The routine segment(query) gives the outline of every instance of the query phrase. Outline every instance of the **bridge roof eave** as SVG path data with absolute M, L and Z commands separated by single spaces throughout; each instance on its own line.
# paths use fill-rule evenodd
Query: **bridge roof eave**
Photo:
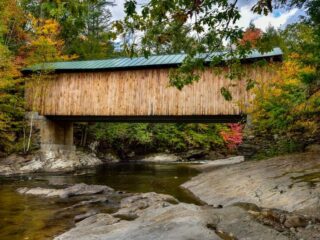
M 61 72 L 77 72 L 82 71 L 86 72 L 95 71 L 126 70 L 133 69 L 160 68 L 177 67 L 182 63 L 186 56 L 186 54 L 172 54 L 170 55 L 161 55 L 151 56 L 148 58 L 141 57 L 131 58 L 117 58 L 102 60 L 78 61 L 62 62 L 58 62 L 39 64 L 34 65 L 26 68 L 21 71 L 24 73 L 30 73 L 44 70 L 48 71 Z M 244 62 L 249 62 L 256 61 L 262 59 L 267 59 L 274 58 L 281 61 L 283 53 L 280 48 L 275 48 L 271 51 L 266 53 L 261 53 L 255 50 L 241 60 Z M 224 53 L 220 52 L 207 56 L 206 54 L 202 54 L 199 56 L 205 58 L 205 62 L 208 64 L 210 63 L 213 56 L 218 56 Z

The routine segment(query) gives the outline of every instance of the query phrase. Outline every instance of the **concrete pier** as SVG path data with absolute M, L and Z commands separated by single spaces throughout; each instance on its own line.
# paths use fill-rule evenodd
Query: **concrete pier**
M 65 150 L 70 151 L 75 150 L 75 147 L 73 143 L 73 124 L 72 122 L 64 121 L 54 121 L 47 119 L 49 118 L 44 117 L 41 122 L 40 125 L 41 146 L 41 150 L 50 150 L 48 151 L 57 150 Z

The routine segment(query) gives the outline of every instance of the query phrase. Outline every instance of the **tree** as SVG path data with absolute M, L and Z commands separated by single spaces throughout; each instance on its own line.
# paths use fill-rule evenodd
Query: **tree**
M 237 21 L 240 17 L 239 7 L 237 6 L 238 0 L 231 1 L 217 0 L 194 0 L 190 1 L 172 0 L 157 1 L 153 0 L 143 4 L 136 0 L 126 0 L 125 5 L 126 18 L 122 21 L 115 22 L 115 26 L 119 33 L 133 32 L 137 31 L 141 37 L 139 44 L 135 43 L 129 44 L 126 48 L 131 56 L 135 54 L 141 54 L 147 57 L 155 51 L 152 47 L 165 44 L 170 45 L 175 34 L 174 30 L 175 26 L 189 28 L 190 30 L 187 35 L 190 40 L 188 45 L 181 45 L 181 49 L 188 55 L 179 68 L 170 74 L 170 84 L 180 89 L 185 85 L 190 84 L 194 81 L 200 80 L 197 71 L 202 70 L 205 63 L 204 58 L 209 56 L 212 61 L 212 65 L 219 63 L 223 60 L 231 67 L 235 65 L 236 59 L 244 56 L 250 49 L 245 45 L 241 45 L 239 41 L 242 37 L 242 31 L 237 25 Z M 273 8 L 286 5 L 290 7 L 305 4 L 309 2 L 304 0 L 286 1 L 258 0 L 252 11 L 262 14 L 266 14 L 273 10 Z M 141 4 L 141 11 L 137 11 L 137 4 Z M 224 51 L 220 54 L 213 54 L 220 50 Z M 206 53 L 205 55 L 198 55 Z
M 76 54 L 71 56 L 63 54 L 62 50 L 64 46 L 64 41 L 59 38 L 59 33 L 60 27 L 57 21 L 50 19 L 42 19 L 36 18 L 29 14 L 29 21 L 30 27 L 29 31 L 30 39 L 29 43 L 24 50 L 26 53 L 27 58 L 26 61 L 29 65 L 34 64 L 39 64 L 41 69 L 39 72 L 35 73 L 29 78 L 27 83 L 29 88 L 31 89 L 32 96 L 28 96 L 31 106 L 29 110 L 33 111 L 37 108 L 37 104 L 39 100 L 42 89 L 39 88 L 40 84 L 41 83 L 51 78 L 46 74 L 50 72 L 46 64 L 50 62 L 71 60 L 77 58 Z M 29 151 L 31 146 L 31 141 L 32 137 L 34 116 L 33 117 L 33 113 L 30 118 L 30 127 L 26 150 Z
M 57 61 L 66 60 L 77 58 L 76 55 L 71 56 L 63 54 L 64 41 L 59 38 L 60 27 L 58 22 L 52 19 L 42 19 L 36 18 L 29 14 L 29 23 L 31 27 L 29 30 L 29 34 L 30 38 L 28 45 L 24 49 L 28 64 L 38 64 Z
M 111 14 L 106 6 L 112 5 L 112 1 L 102 0 L 76 0 L 72 1 L 48 0 L 41 1 L 37 0 L 21 0 L 23 4 L 25 11 L 32 14 L 35 18 L 44 19 L 53 19 L 60 25 L 59 38 L 64 40 L 64 47 L 63 52 L 68 55 L 78 55 L 80 59 L 104 58 L 109 57 L 112 53 L 112 45 L 110 41 L 114 36 L 109 29 Z
M 270 26 L 263 32 L 263 33 L 256 46 L 259 51 L 264 52 L 268 52 L 272 50 L 273 48 L 278 47 L 279 47 L 284 51 L 286 47 L 283 41 L 283 37 L 280 36 L 284 33 L 277 31 L 274 27 Z
M 26 22 L 23 11 L 19 5 L 17 0 L 2 0 L 0 3 L 0 41 L 3 45 L 7 46 L 8 50 L 13 52 L 14 54 L 18 53 L 20 47 L 23 46 L 27 39 L 27 35 L 24 30 L 24 26 Z
M 188 1 L 172 0 L 168 0 L 160 1 L 152 0 L 146 4 L 142 5 L 141 13 L 136 10 L 137 1 L 133 0 L 126 0 L 125 7 L 126 17 L 124 21 L 119 21 L 114 24 L 118 31 L 122 33 L 138 31 L 141 36 L 139 44 L 131 44 L 125 47 L 131 56 L 137 53 L 147 56 L 154 52 L 153 46 L 170 45 L 174 41 L 175 30 L 181 28 L 188 29 L 187 37 L 189 45 L 182 42 L 183 46 L 175 47 L 184 51 L 187 55 L 181 66 L 176 70 L 171 71 L 170 78 L 170 83 L 180 89 L 185 85 L 193 82 L 199 80 L 199 76 L 196 71 L 202 70 L 205 61 L 205 57 L 209 57 L 213 58 L 213 62 L 220 62 L 222 58 L 227 56 L 232 58 L 236 55 L 243 54 L 242 48 L 233 49 L 224 55 L 213 56 L 212 53 L 223 49 L 222 42 L 227 41 L 230 47 L 234 45 L 239 45 L 238 40 L 241 35 L 241 29 L 234 24 L 240 17 L 239 9 L 236 5 L 238 0 L 231 2 L 220 0 L 209 0 L 205 1 L 201 0 Z M 198 58 L 198 54 L 208 53 L 208 55 Z
M 244 32 L 242 36 L 242 40 L 241 38 L 240 43 L 242 45 L 247 45 L 251 48 L 256 48 L 259 41 L 261 40 L 263 33 L 261 29 L 257 28 L 251 23 L 250 24 L 250 25 Z
M 102 0 L 97 0 L 93 3 L 89 3 L 89 12 L 86 21 L 86 26 L 84 30 L 79 39 L 73 43 L 74 52 L 75 52 L 79 55 L 80 59 L 102 59 L 109 58 L 113 56 L 113 46 L 110 40 L 116 37 L 111 31 L 111 19 L 112 15 L 110 11 L 107 7 L 109 4 L 109 2 Z
M 242 140 L 242 127 L 237 124 L 232 124 L 228 125 L 224 124 L 188 124 L 178 123 L 174 124 L 148 123 L 98 123 L 89 127 L 89 136 L 99 143 L 102 152 L 108 148 L 111 148 L 117 151 L 124 159 L 127 154 L 133 151 L 138 154 L 142 154 L 148 152 L 159 152 L 163 151 L 182 152 L 191 149 L 199 149 L 207 150 L 218 149 L 222 151 L 228 151 L 229 146 L 232 151 Z
M 17 63 L 11 51 L 15 51 L 19 45 L 19 41 L 25 37 L 21 30 L 20 25 L 23 19 L 15 15 L 21 11 L 15 4 L 15 1 L 4 0 L 0 4 L 0 152 L 4 152 L 6 153 L 19 150 L 20 144 L 19 140 L 22 134 L 24 125 L 23 123 L 24 117 L 23 83 L 20 78 L 20 74 Z
M 319 141 L 320 129 L 320 102 L 319 71 L 318 73 L 319 64 L 316 57 L 319 53 L 319 49 L 315 41 L 317 26 L 303 22 L 287 26 L 281 33 L 281 41 L 285 48 L 285 60 L 277 72 L 275 76 L 267 81 L 259 81 L 253 90 L 255 97 L 252 103 L 253 126 L 257 134 L 267 136 L 276 136 L 278 142 L 282 142 L 282 146 L 288 146 L 278 151 L 283 152 L 294 150 L 293 146 L 302 146 L 307 143 L 315 141 Z M 274 147 L 279 145 L 274 143 Z

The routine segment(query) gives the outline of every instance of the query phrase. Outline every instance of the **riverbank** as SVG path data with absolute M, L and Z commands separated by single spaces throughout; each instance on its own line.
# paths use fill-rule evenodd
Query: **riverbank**
M 178 239 L 262 239 L 266 240 L 271 239 L 283 240 L 296 239 L 319 239 L 320 233 L 320 203 L 319 198 L 320 192 L 319 188 L 320 178 L 320 156 L 318 152 L 303 153 L 278 157 L 262 161 L 253 161 L 224 166 L 208 163 L 196 168 L 201 169 L 202 173 L 183 184 L 182 187 L 188 190 L 203 202 L 205 206 L 196 206 L 192 204 L 188 204 L 163 200 L 155 203 L 146 195 L 139 195 L 132 199 L 122 199 L 127 204 L 122 204 L 118 214 L 110 215 L 97 215 L 89 218 L 78 224 L 71 230 L 54 239 L 59 240 L 86 239 Z M 134 218 L 128 221 L 115 216 L 123 216 L 128 219 L 133 214 Z
M 95 167 L 104 163 L 101 159 L 97 158 L 94 154 L 90 154 L 83 152 L 79 151 L 57 150 L 44 151 L 46 152 L 38 151 L 33 153 L 25 156 L 13 154 L 5 158 L 0 159 L 0 175 L 8 176 L 13 175 L 47 172 L 49 173 L 56 172 L 70 172 L 74 171 L 78 169 L 82 169 Z
M 201 150 L 191 150 L 185 153 L 152 153 L 133 157 L 126 160 L 121 160 L 117 155 L 110 153 L 106 154 L 102 157 L 98 157 L 94 152 L 87 152 L 80 150 L 52 150 L 40 151 L 40 150 L 31 154 L 25 155 L 21 155 L 13 154 L 4 158 L 0 158 L 0 175 L 8 176 L 15 175 L 20 175 L 34 173 L 68 173 L 83 169 L 88 169 L 110 163 L 127 163 L 131 162 L 150 163 L 181 163 L 185 162 L 189 163 L 196 162 L 212 161 L 218 159 L 227 157 L 227 155 L 223 157 L 221 154 L 216 154 Z M 241 161 L 245 161 L 242 156 Z
M 45 239 L 51 239 L 54 235 L 56 240 L 89 239 L 131 239 L 135 240 L 154 239 L 245 239 L 249 238 L 254 240 L 267 239 L 318 239 L 320 232 L 319 202 L 315 201 L 319 195 L 319 173 L 320 159 L 317 151 L 283 156 L 262 161 L 252 161 L 242 162 L 242 157 L 193 165 L 197 170 L 203 171 L 196 176 L 196 172 L 183 164 L 143 163 L 106 165 L 101 169 L 101 173 L 93 172 L 89 175 L 85 172 L 73 173 L 77 178 L 76 182 L 69 177 L 61 182 L 61 177 L 56 177 L 48 183 L 42 182 L 41 187 L 20 188 L 19 194 L 32 199 L 53 204 L 58 207 L 57 216 L 69 216 L 59 219 L 60 223 L 68 219 L 68 223 L 64 228 L 63 234 L 61 230 Z M 201 201 L 189 201 L 186 192 L 177 188 L 180 184 Z M 133 178 L 130 174 L 146 166 L 151 166 L 142 171 L 150 177 L 142 176 Z M 126 172 L 119 172 L 110 166 L 120 166 Z M 90 190 L 87 195 L 81 195 L 79 187 L 85 190 Z M 101 184 L 100 186 L 77 184 L 72 184 L 83 182 L 89 184 Z M 109 173 L 114 175 L 102 181 Z M 125 188 L 128 192 L 117 190 Z M 225 165 L 226 161 L 233 165 Z M 168 169 L 177 169 L 172 172 Z M 133 193 L 142 191 L 146 193 Z M 104 185 L 111 186 L 114 190 Z

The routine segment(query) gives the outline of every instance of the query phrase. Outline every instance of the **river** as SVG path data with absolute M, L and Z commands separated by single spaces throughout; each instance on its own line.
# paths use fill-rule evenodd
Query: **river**
M 0 177 L 0 240 L 34 240 L 51 239 L 56 235 L 65 231 L 73 225 L 73 215 L 66 212 L 61 213 L 61 209 L 71 205 L 72 201 L 68 200 L 60 201 L 44 199 L 37 197 L 21 195 L 16 192 L 16 189 L 22 187 L 60 187 L 77 183 L 97 184 L 106 185 L 120 191 L 135 192 L 153 192 L 169 194 L 175 197 L 182 202 L 193 203 L 198 203 L 194 198 L 179 187 L 183 183 L 197 174 L 196 170 L 190 168 L 185 164 L 156 164 L 134 163 L 121 163 L 104 165 L 94 169 L 80 171 L 70 174 L 31 174 L 22 176 L 10 177 Z M 105 212 L 113 212 L 112 204 L 105 207 Z

